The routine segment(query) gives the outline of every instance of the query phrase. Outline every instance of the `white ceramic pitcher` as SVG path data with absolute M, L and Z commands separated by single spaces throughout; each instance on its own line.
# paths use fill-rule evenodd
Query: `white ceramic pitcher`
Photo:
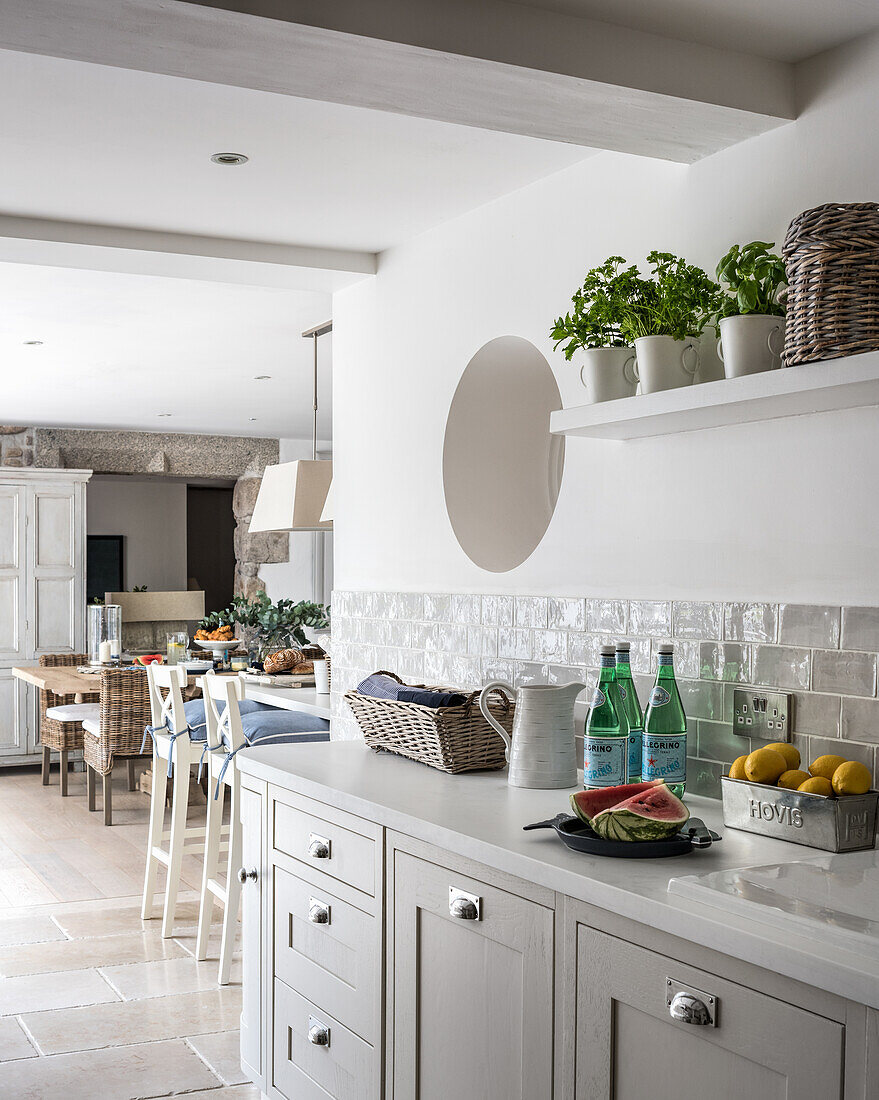
M 506 758 L 509 764 L 508 783 L 518 787 L 552 789 L 575 786 L 577 779 L 574 720 L 574 700 L 587 685 L 577 682 L 558 686 L 548 685 L 526 685 L 516 690 L 503 681 L 492 681 L 483 688 L 479 698 L 480 710 L 487 721 L 502 737 L 506 745 Z M 516 700 L 512 739 L 488 709 L 488 695 L 498 688 Z

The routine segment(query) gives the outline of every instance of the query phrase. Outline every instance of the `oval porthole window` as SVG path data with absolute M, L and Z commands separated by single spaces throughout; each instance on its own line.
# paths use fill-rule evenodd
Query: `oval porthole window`
M 550 413 L 561 407 L 561 395 L 548 361 L 534 345 L 521 337 L 503 336 L 486 343 L 470 360 L 455 391 L 446 423 L 443 457 L 443 479 L 446 508 L 455 535 L 462 549 L 475 564 L 492 572 L 507 572 L 524 562 L 540 543 L 551 521 L 561 485 L 566 439 L 549 434 Z

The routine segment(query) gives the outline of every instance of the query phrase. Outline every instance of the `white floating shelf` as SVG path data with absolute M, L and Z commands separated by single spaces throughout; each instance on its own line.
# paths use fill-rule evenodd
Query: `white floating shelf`
M 864 354 L 796 366 L 738 378 L 720 380 L 644 395 L 559 410 L 551 414 L 552 434 L 622 440 L 651 437 L 820 412 L 879 405 L 879 351 Z

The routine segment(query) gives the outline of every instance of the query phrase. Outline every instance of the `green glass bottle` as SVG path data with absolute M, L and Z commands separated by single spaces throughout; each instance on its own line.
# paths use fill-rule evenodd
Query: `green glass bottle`
M 664 779 L 677 797 L 683 796 L 686 781 L 687 731 L 686 718 L 674 674 L 672 644 L 659 645 L 657 674 L 644 721 L 642 760 L 642 780 Z
M 627 783 L 637 782 L 641 780 L 642 754 L 643 714 L 632 676 L 630 661 L 630 642 L 617 642 L 616 647 L 616 661 L 615 680 L 621 697 L 629 728 L 628 739 Z
M 621 785 L 627 782 L 627 762 L 628 726 L 622 701 L 615 678 L 615 659 L 613 646 L 602 646 L 600 678 L 595 690 L 585 724 L 584 741 L 584 787 L 588 789 Z

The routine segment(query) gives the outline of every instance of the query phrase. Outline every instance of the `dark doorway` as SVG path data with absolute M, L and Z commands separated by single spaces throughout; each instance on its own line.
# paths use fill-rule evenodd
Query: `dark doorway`
M 87 535 L 86 593 L 87 603 L 92 603 L 96 599 L 103 603 L 106 591 L 114 592 L 123 591 L 123 536 Z
M 204 590 L 206 613 L 228 607 L 233 596 L 235 563 L 234 542 L 235 521 L 232 508 L 233 488 L 197 486 L 189 485 L 187 489 L 187 572 L 189 587 Z

